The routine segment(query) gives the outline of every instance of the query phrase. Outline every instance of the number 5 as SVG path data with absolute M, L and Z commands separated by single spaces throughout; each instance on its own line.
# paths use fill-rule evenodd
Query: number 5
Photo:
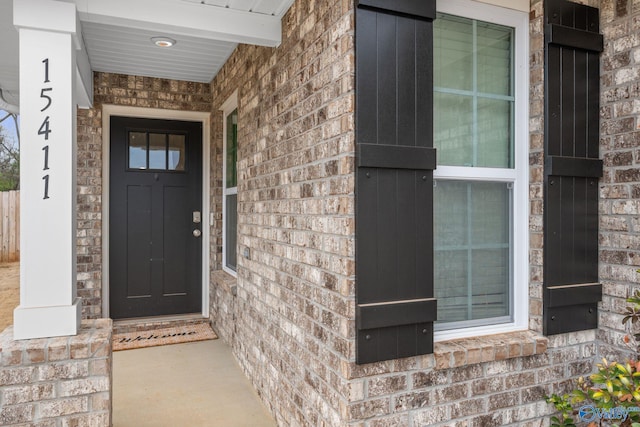
M 42 112 L 49 108 L 52 102 L 52 98 L 49 96 L 45 94 L 45 92 L 52 91 L 52 88 L 44 88 L 41 90 L 41 94 L 40 96 L 41 98 L 45 98 L 47 101 L 47 103 L 45 107 L 40 110 Z

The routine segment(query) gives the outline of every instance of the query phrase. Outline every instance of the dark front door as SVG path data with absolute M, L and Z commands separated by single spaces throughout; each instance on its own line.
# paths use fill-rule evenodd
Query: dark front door
M 119 117 L 111 117 L 110 202 L 109 238 L 110 276 L 110 314 L 113 319 L 200 312 L 202 291 L 201 278 L 202 246 L 201 238 L 202 187 L 202 123 Z

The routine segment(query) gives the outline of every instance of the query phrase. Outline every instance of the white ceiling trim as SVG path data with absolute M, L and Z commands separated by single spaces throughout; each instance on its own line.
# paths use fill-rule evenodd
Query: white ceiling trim
M 249 11 L 255 13 L 260 13 L 282 17 L 292 4 L 292 1 L 272 0 L 180 0 L 185 2 L 202 4 L 212 6 L 228 8 L 239 10 Z
M 212 5 L 171 0 L 75 0 L 81 21 L 135 28 L 158 32 L 159 35 L 169 33 L 237 43 L 245 43 L 273 47 L 281 44 L 281 17 L 223 7 L 210 7 Z

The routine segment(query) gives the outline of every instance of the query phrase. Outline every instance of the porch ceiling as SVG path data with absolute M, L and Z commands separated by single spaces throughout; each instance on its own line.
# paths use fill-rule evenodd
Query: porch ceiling
M 239 42 L 267 46 L 278 46 L 281 36 L 281 19 L 294 0 L 59 0 L 76 4 L 91 68 L 95 71 L 108 72 L 210 83 Z M 0 0 L 0 87 L 7 103 L 19 105 L 18 34 L 13 24 L 13 0 Z M 178 41 L 172 48 L 159 48 L 149 40 L 156 36 L 165 36 Z

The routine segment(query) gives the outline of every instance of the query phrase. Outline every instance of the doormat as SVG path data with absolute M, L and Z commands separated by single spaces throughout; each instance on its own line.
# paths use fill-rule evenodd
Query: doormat
M 113 338 L 112 350 L 116 351 L 166 345 L 191 342 L 209 340 L 219 338 L 207 323 L 193 324 L 173 327 L 159 328 L 151 328 L 147 330 L 123 333 L 115 333 Z

